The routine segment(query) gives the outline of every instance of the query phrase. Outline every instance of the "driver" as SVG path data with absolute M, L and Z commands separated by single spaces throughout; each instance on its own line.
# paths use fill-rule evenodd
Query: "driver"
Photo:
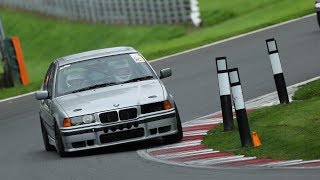
M 66 78 L 66 82 L 68 89 L 76 90 L 77 89 L 82 88 L 82 86 L 85 80 L 85 78 L 83 74 L 79 72 L 71 72 L 73 73 L 68 74 Z
M 113 71 L 113 75 L 116 81 L 121 82 L 127 81 L 131 79 L 132 78 L 132 74 L 133 72 L 131 67 L 128 61 L 122 60 L 124 61 L 117 61 L 113 63 L 112 67 Z

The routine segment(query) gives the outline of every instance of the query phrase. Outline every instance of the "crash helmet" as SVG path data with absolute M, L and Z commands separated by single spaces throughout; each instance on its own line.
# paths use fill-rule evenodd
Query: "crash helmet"
M 84 82 L 85 78 L 83 74 L 79 72 L 73 72 L 69 74 L 68 74 L 66 78 L 66 83 L 68 87 L 76 88 L 82 86 L 80 85 Z
M 113 75 L 116 81 L 117 81 L 121 82 L 130 80 L 132 73 L 132 69 L 129 64 L 128 61 L 124 60 L 120 61 L 119 61 L 112 63 Z

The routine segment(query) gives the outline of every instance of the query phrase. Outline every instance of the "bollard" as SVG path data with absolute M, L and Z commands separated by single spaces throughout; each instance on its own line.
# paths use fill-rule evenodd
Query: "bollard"
M 248 119 L 244 100 L 243 95 L 240 79 L 239 75 L 238 68 L 234 68 L 229 70 L 230 81 L 233 99 L 234 104 L 236 113 L 236 117 L 239 129 L 239 131 L 242 147 L 251 147 L 252 145 L 252 141 Z
M 267 40 L 266 41 L 267 46 L 273 72 L 275 82 L 277 91 L 278 93 L 279 100 L 281 104 L 287 104 L 289 103 L 289 99 L 285 81 L 282 68 L 279 54 L 277 45 L 276 40 L 272 38 Z
M 230 87 L 229 77 L 228 73 L 226 57 L 217 57 L 216 60 L 216 64 L 218 77 L 219 89 L 221 106 L 223 119 L 224 131 L 229 131 L 234 129 L 233 117 L 232 108 L 231 96 Z

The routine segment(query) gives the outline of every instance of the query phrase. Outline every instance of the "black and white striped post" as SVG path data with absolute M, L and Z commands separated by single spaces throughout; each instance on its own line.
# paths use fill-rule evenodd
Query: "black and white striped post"
M 277 91 L 278 93 L 279 100 L 281 104 L 287 104 L 289 103 L 289 99 L 287 90 L 284 76 L 281 64 L 279 53 L 276 41 L 273 37 L 272 39 L 270 39 L 266 40 L 269 56 L 271 63 L 273 73 Z
M 234 68 L 229 70 L 230 81 L 232 94 L 236 113 L 236 117 L 238 125 L 239 131 L 242 147 L 248 147 L 252 146 L 252 140 L 246 109 L 243 94 L 239 75 L 238 68 Z
M 218 77 L 219 89 L 221 105 L 223 119 L 224 131 L 229 131 L 234 129 L 233 117 L 232 106 L 231 98 L 230 85 L 228 71 L 227 65 L 227 61 L 226 57 L 217 57 L 216 60 L 216 64 Z

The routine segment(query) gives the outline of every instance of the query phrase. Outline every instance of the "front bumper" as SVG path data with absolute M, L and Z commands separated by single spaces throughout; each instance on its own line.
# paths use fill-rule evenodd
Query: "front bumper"
M 61 129 L 61 134 L 64 144 L 66 152 L 71 152 L 102 147 L 133 142 L 146 140 L 174 134 L 178 133 L 177 124 L 176 114 L 175 110 L 171 110 L 171 111 L 155 114 L 134 120 L 131 121 L 119 122 L 111 124 L 100 124 L 89 127 L 84 128 L 72 129 Z

